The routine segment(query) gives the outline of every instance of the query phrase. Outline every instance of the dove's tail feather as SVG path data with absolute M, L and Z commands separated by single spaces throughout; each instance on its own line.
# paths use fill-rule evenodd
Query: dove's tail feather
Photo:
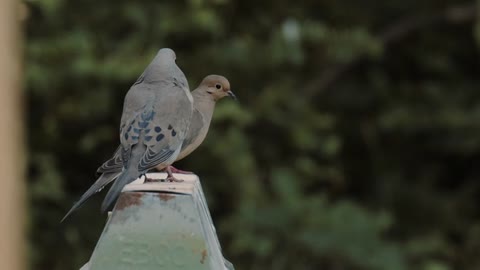
M 90 197 L 99 192 L 107 185 L 118 177 L 120 173 L 103 173 L 97 180 L 80 198 L 72 207 L 63 218 L 61 221 L 62 222 L 68 218 L 73 212 L 81 207 Z
M 106 212 L 108 210 L 112 208 L 116 200 L 119 196 L 124 186 L 132 182 L 138 178 L 137 174 L 128 173 L 130 172 L 128 170 L 124 170 L 119 176 L 118 178 L 113 184 L 107 194 L 102 203 L 101 210 L 102 212 Z

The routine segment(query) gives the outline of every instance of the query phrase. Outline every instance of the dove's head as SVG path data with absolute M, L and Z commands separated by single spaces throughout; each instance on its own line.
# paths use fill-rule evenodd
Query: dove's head
M 236 99 L 236 97 L 230 88 L 230 84 L 228 80 L 224 77 L 219 75 L 207 75 L 203 80 L 200 85 L 200 86 L 205 92 L 208 95 L 212 97 L 214 101 L 218 101 L 224 97 L 228 96 L 234 99 Z
M 165 60 L 166 59 L 171 59 L 176 60 L 176 55 L 174 51 L 172 49 L 168 48 L 163 48 L 158 51 L 157 56 L 158 57 Z

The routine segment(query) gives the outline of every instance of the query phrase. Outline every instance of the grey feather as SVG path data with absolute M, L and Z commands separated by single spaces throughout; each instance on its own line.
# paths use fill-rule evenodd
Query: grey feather
M 121 146 L 119 146 L 115 152 L 114 156 L 101 165 L 97 170 L 97 174 L 99 175 L 105 173 L 113 173 L 120 172 L 123 168 L 123 163 L 121 153 Z
M 202 115 L 197 109 L 194 109 L 190 126 L 186 137 L 182 146 L 182 151 L 184 151 L 189 145 L 193 143 L 200 134 L 202 130 L 202 129 L 205 125 L 204 117 Z
M 134 164 L 139 162 L 143 152 L 146 150 L 146 146 L 140 143 L 133 146 L 133 148 L 131 151 L 131 156 L 126 162 L 126 167 L 118 177 L 109 190 L 102 204 L 101 209 L 104 212 L 111 208 L 117 198 L 121 192 L 124 186 L 133 181 L 140 176 L 140 172 L 139 172 Z

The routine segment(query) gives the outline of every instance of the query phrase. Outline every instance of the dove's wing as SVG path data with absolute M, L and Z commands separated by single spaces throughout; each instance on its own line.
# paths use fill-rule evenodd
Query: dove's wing
M 143 83 L 132 87 L 126 97 L 124 111 L 129 113 L 123 115 L 120 135 L 122 150 L 122 158 L 124 169 L 107 194 L 102 205 L 102 210 L 105 211 L 111 207 L 125 185 L 131 182 L 150 169 L 159 165 L 166 167 L 174 162 L 179 153 L 189 125 L 193 108 L 192 99 L 188 92 L 179 85 L 168 80 L 155 82 L 155 84 L 147 84 Z M 129 104 L 138 104 L 133 107 Z
M 121 143 L 126 154 L 132 146 L 140 143 L 146 146 L 145 152 L 138 163 L 138 171 L 142 172 L 154 167 L 159 164 L 164 163 L 172 163 L 175 159 L 179 152 L 189 126 L 192 113 L 192 103 L 186 90 L 182 86 L 171 81 L 161 81 L 161 87 L 159 87 L 158 82 L 154 85 L 141 85 L 142 89 L 138 91 L 132 89 L 125 99 L 141 99 L 148 96 L 144 103 L 145 105 L 139 110 L 134 110 L 127 116 L 122 118 Z M 129 158 L 127 153 L 124 161 L 127 162 Z M 127 107 L 127 112 L 132 109 Z M 157 86 L 160 90 L 154 90 Z
M 201 132 L 205 125 L 203 117 L 199 111 L 195 109 L 194 108 L 194 112 L 193 112 L 191 121 L 187 135 L 185 138 L 184 143 L 182 147 L 182 151 L 194 142 L 199 136 Z
M 116 150 L 113 157 L 108 160 L 101 165 L 97 170 L 96 174 L 109 173 L 114 173 L 121 172 L 123 168 L 123 162 L 121 156 L 122 151 L 121 150 L 121 146 L 118 146 Z
M 182 148 L 180 153 L 176 160 L 177 161 L 182 159 L 187 156 L 197 148 L 201 143 L 205 137 L 206 133 L 208 130 L 208 123 L 205 123 L 205 120 L 201 113 L 196 109 L 194 109 L 192 116 L 190 125 L 186 136 L 182 145 Z

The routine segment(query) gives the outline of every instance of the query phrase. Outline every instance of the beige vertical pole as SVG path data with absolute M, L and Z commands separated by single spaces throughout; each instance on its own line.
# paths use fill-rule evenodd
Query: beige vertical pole
M 26 268 L 24 250 L 24 224 L 25 208 L 23 191 L 24 183 L 24 155 L 22 146 L 24 142 L 23 131 L 24 121 L 22 111 L 20 72 L 21 72 L 20 55 L 21 51 L 19 30 L 20 26 L 19 14 L 21 1 L 11 0 L 0 0 L 0 7 L 0 173 L 1 177 L 0 186 L 0 269 L 19 270 Z

